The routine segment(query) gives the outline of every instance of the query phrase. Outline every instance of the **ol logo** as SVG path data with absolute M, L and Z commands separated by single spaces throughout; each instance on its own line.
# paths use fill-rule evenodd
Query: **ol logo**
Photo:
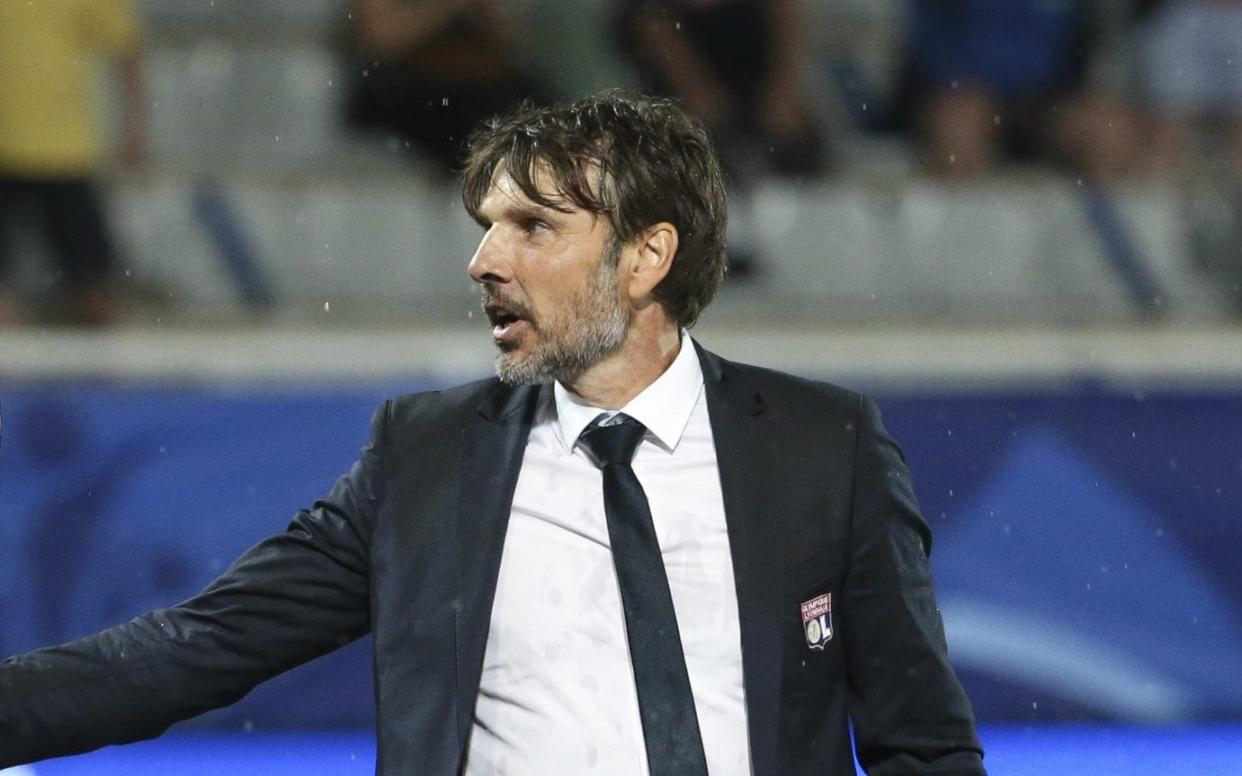
M 801 613 L 804 632 L 809 649 L 822 650 L 833 637 L 831 603 L 832 605 L 831 593 L 827 593 L 801 603 Z

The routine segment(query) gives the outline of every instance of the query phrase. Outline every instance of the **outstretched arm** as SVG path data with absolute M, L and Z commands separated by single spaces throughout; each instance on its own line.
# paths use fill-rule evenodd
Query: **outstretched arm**
M 385 406 L 374 417 L 372 439 L 349 473 L 340 478 L 329 495 L 295 517 L 286 532 L 254 546 L 199 595 L 172 608 L 156 611 L 84 639 L 12 658 L 0 666 L 0 768 L 155 737 L 176 722 L 237 701 L 261 682 L 362 636 L 369 628 L 369 538 L 379 500 Z

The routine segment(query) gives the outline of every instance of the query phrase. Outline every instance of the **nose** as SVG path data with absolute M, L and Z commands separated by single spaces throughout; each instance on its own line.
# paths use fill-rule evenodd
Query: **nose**
M 468 266 L 468 273 L 471 279 L 478 283 L 504 283 L 509 281 L 511 273 L 498 237 L 496 227 L 492 226 L 485 233 L 471 259 Z

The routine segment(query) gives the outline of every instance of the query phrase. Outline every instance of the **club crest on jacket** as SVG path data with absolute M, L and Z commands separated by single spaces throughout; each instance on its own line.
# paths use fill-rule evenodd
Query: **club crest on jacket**
M 803 628 L 808 647 L 814 650 L 822 650 L 832 637 L 831 592 L 816 597 L 802 603 L 801 610 Z

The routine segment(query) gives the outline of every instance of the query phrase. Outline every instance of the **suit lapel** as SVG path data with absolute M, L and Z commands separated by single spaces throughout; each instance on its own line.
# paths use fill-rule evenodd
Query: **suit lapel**
M 514 492 L 541 389 L 537 387 L 512 388 L 499 383 L 463 431 L 464 438 L 455 535 L 455 569 L 457 576 L 455 607 L 457 727 L 463 745 L 467 740 L 477 693 L 504 540 Z
M 721 483 L 739 608 L 745 693 L 753 773 L 771 773 L 780 770 L 778 743 L 783 645 L 779 615 L 785 529 L 780 510 L 780 479 L 772 468 L 780 458 L 771 434 L 769 413 L 761 397 L 734 369 L 695 343 L 700 358 Z M 464 439 L 454 547 L 458 583 L 455 607 L 457 731 L 463 744 L 467 741 L 479 682 L 499 567 L 513 495 L 541 389 L 529 387 L 514 389 L 499 384 L 463 431 Z
M 780 613 L 785 524 L 782 519 L 779 472 L 774 469 L 781 456 L 776 449 L 770 424 L 771 418 L 761 396 L 726 362 L 698 347 L 721 482 L 739 608 L 745 693 L 753 773 L 776 773 L 780 768 L 778 745 L 783 646 Z

